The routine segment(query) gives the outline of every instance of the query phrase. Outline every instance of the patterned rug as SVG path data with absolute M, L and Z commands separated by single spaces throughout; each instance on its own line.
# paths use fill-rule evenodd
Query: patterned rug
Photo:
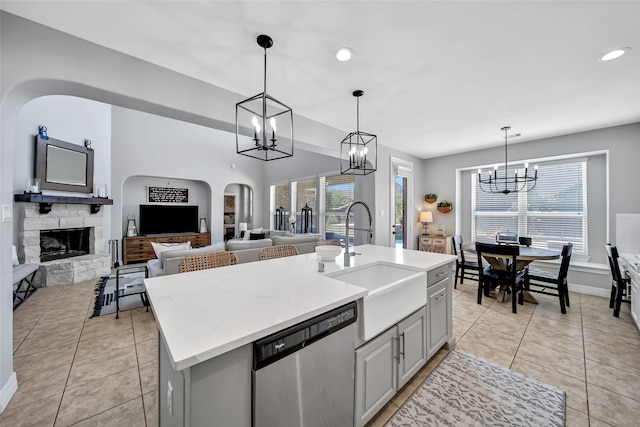
M 565 392 L 470 354 L 455 350 L 450 352 L 414 393 L 385 425 L 389 427 L 410 426 L 536 426 L 565 426 Z
M 102 315 L 115 313 L 116 309 L 115 297 L 116 293 L 116 276 L 108 276 L 100 279 L 95 289 L 94 311 L 91 317 L 101 316 Z M 129 292 L 134 291 L 140 287 L 145 276 L 143 272 L 122 275 L 120 278 L 120 284 L 119 288 L 121 297 L 119 301 L 119 311 L 128 310 L 144 306 L 143 300 L 141 299 L 140 294 L 124 295 Z

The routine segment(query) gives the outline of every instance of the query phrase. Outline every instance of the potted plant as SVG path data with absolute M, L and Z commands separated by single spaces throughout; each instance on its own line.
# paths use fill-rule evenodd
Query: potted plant
M 441 212 L 446 213 L 452 210 L 452 203 L 446 200 L 443 200 L 437 204 L 437 210 Z
M 424 198 L 425 202 L 430 203 L 434 203 L 437 199 L 437 194 L 429 193 L 430 194 L 426 194 Z

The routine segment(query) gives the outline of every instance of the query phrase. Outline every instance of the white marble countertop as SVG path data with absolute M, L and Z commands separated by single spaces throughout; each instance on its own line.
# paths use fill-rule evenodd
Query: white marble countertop
M 145 283 L 152 308 L 171 359 L 174 370 L 182 370 L 318 315 L 368 295 L 366 289 L 326 277 L 328 273 L 381 261 L 405 265 L 426 271 L 454 261 L 455 256 L 369 245 L 355 247 L 355 251 L 362 254 L 351 258 L 351 267 L 343 267 L 343 254 L 337 256 L 335 262 L 325 262 L 325 273 L 317 273 L 318 258 L 315 253 L 290 257 L 146 279 Z

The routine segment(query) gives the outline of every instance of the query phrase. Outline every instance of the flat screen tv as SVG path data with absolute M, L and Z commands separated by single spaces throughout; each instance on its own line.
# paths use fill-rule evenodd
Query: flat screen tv
M 168 234 L 183 233 L 196 233 L 198 230 L 198 206 L 148 205 L 140 205 L 140 218 L 139 231 L 140 235 Z

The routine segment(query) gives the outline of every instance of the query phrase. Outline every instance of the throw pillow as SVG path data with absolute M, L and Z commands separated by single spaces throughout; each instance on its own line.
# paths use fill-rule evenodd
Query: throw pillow
M 189 241 L 185 243 L 164 243 L 150 242 L 153 248 L 157 258 L 160 259 L 162 252 L 172 250 L 191 249 L 191 242 Z
M 263 233 L 263 228 L 261 227 L 259 228 L 253 229 L 248 232 L 245 232 L 244 235 L 243 240 L 250 240 L 250 237 L 251 233 L 259 234 L 257 233 Z
M 12 250 L 12 262 L 14 266 L 19 265 L 19 260 L 17 254 L 17 250 L 15 245 L 13 245 Z
M 265 233 L 250 233 L 250 240 L 260 240 L 265 239 Z

